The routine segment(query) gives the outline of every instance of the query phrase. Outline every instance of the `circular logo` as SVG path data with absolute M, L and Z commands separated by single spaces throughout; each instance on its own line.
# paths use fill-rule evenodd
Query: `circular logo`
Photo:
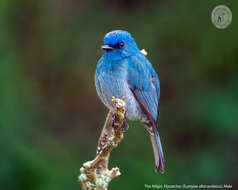
M 219 5 L 215 7 L 212 12 L 211 16 L 211 20 L 215 27 L 219 29 L 224 29 L 226 28 L 231 24 L 232 20 L 232 13 L 231 11 L 227 6 L 223 5 Z

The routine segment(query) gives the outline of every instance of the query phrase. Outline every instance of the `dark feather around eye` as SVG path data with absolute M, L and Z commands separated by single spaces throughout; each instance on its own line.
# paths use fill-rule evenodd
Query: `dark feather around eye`
M 122 49 L 124 47 L 125 43 L 123 42 L 119 42 L 121 43 L 116 43 L 118 44 L 111 46 L 115 49 Z
M 120 48 L 123 48 L 125 44 L 123 43 L 125 42 L 122 42 L 118 44 L 119 49 Z

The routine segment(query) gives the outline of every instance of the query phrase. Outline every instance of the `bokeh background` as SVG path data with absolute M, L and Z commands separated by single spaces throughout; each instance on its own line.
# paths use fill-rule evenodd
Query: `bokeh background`
M 232 184 L 236 190 L 238 172 L 238 54 L 238 1 L 230 0 L 196 1 L 182 0 L 178 1 L 106 0 L 84 0 L 33 1 L 1 0 L 0 5 L 0 189 L 9 190 L 45 190 L 82 189 L 76 180 L 83 162 L 94 158 L 97 141 L 106 116 L 107 110 L 97 96 L 94 84 L 94 74 L 97 62 L 102 53 L 100 49 L 104 34 L 114 29 L 123 29 L 132 33 L 140 48 L 145 48 L 148 52 L 148 58 L 156 69 L 161 81 L 161 106 L 159 128 L 165 155 L 166 172 L 162 175 L 154 173 L 153 156 L 148 134 L 139 122 L 130 122 L 130 127 L 123 141 L 111 156 L 110 167 L 119 165 L 122 175 L 111 182 L 110 187 L 115 190 L 126 189 L 145 189 L 143 184 Z M 210 20 L 211 12 L 217 4 L 225 4 L 233 11 L 233 22 L 226 30 L 215 29 Z

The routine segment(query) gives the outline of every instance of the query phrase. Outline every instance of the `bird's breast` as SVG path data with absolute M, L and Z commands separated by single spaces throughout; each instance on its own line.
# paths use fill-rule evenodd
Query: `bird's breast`
M 101 68 L 97 68 L 97 70 L 95 76 L 95 81 L 97 92 L 99 96 L 102 101 L 108 108 L 112 110 L 115 109 L 115 108 L 112 102 L 112 97 L 121 98 L 124 96 L 127 98 L 125 99 L 126 105 L 126 117 L 129 119 L 137 119 L 138 113 L 138 106 L 136 101 L 134 97 L 129 88 L 127 80 L 127 71 L 128 71 L 127 67 L 128 65 L 125 60 L 121 63 L 122 62 L 114 62 L 108 63 L 105 65 L 101 66 Z

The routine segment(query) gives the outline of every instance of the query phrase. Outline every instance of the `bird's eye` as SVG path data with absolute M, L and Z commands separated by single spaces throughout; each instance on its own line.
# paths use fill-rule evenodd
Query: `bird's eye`
M 119 42 L 119 48 L 123 48 L 125 44 L 123 43 L 125 42 L 121 42 L 120 44 Z

